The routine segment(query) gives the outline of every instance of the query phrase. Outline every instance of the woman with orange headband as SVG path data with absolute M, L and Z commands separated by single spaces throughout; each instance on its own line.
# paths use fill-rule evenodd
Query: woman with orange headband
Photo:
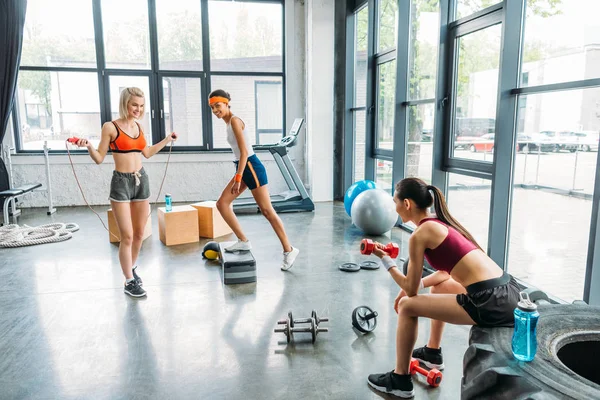
M 273 228 L 283 247 L 283 260 L 281 270 L 290 270 L 300 250 L 292 246 L 289 241 L 282 222 L 272 206 L 269 193 L 267 187 L 268 181 L 265 168 L 252 149 L 244 122 L 238 117 L 232 114 L 229 104 L 231 98 L 229 94 L 223 90 L 215 90 L 209 94 L 209 104 L 214 115 L 225 122 L 227 126 L 227 140 L 236 158 L 236 174 L 230 181 L 222 193 L 216 204 L 219 211 L 238 239 L 236 243 L 226 248 L 228 252 L 251 250 L 251 244 L 244 234 L 232 208 L 232 202 L 248 187 L 261 211 Z

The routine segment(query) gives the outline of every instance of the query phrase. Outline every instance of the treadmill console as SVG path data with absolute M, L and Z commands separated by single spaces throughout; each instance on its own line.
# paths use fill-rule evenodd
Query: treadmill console
M 252 146 L 254 150 L 264 150 L 275 147 L 293 147 L 296 143 L 296 139 L 304 121 L 304 118 L 296 118 L 288 134 L 281 139 L 278 143 L 257 145 Z

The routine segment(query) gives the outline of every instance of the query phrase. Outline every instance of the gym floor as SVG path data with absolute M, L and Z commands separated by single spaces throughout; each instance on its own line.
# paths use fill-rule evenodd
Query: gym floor
M 52 222 L 77 223 L 81 228 L 69 241 L 0 251 L 0 399 L 315 399 L 364 399 L 391 398 L 371 390 L 366 382 L 367 374 L 390 371 L 394 366 L 396 315 L 391 306 L 399 289 L 383 269 L 346 274 L 336 268 L 342 262 L 376 259 L 359 254 L 360 231 L 352 225 L 341 203 L 320 203 L 314 213 L 280 214 L 293 244 L 302 250 L 290 272 L 280 272 L 281 246 L 266 220 L 259 214 L 240 215 L 242 225 L 253 242 L 258 278 L 257 284 L 223 285 L 220 264 L 201 259 L 203 243 L 166 247 L 158 239 L 157 213 L 153 213 L 153 234 L 144 243 L 138 264 L 148 297 L 134 300 L 123 293 L 117 245 L 109 243 L 107 232 L 92 212 L 82 207 L 61 208 L 50 218 L 43 209 L 25 209 L 18 223 L 33 226 Z M 463 355 L 467 347 L 469 327 L 447 326 L 442 345 L 446 367 L 440 388 L 429 388 L 421 375 L 415 379 L 416 399 L 459 399 Z M 330 332 L 320 334 L 313 345 L 308 334 L 297 334 L 289 345 L 282 333 L 273 333 L 277 321 L 292 310 L 295 318 L 308 317 L 313 309 L 331 321 L 320 324 Z M 377 329 L 369 335 L 358 334 L 351 326 L 351 310 L 360 305 L 368 305 L 379 313 Z M 383 242 L 396 241 L 405 255 L 408 235 L 395 227 L 390 236 L 377 238 Z M 429 329 L 429 320 L 420 319 L 417 346 L 425 345 Z M 97 206 L 98 212 L 105 218 L 107 207 Z

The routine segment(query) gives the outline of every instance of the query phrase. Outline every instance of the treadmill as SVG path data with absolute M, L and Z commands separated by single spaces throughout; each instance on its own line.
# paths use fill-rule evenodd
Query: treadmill
M 272 155 L 288 187 L 288 190 L 278 194 L 273 194 L 270 196 L 272 204 L 276 212 L 287 212 L 314 211 L 314 203 L 310 198 L 303 183 L 300 178 L 288 155 L 288 148 L 296 145 L 297 136 L 304 121 L 304 118 L 296 118 L 289 133 L 285 136 L 277 143 L 273 144 L 253 145 L 252 147 L 255 152 L 262 151 L 269 151 Z M 244 197 L 234 200 L 232 208 L 236 211 L 260 211 L 253 197 Z

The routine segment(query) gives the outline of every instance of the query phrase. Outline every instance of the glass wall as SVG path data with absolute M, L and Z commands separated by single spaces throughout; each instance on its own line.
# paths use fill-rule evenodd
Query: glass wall
M 353 107 L 351 111 L 353 116 L 353 130 L 354 134 L 353 169 L 353 181 L 356 181 L 365 179 L 365 163 L 366 103 L 367 81 L 367 59 L 369 30 L 368 29 L 368 6 L 364 6 L 353 14 L 354 24 L 354 60 L 353 65 L 354 73 Z
M 221 88 L 231 93 L 235 111 L 253 130 L 252 143 L 275 143 L 284 135 L 284 127 L 283 1 L 261 1 L 227 2 L 211 0 L 182 0 L 178 2 L 137 0 L 128 1 L 100 0 L 99 15 L 95 16 L 91 1 L 59 0 L 51 2 L 31 0 L 27 6 L 21 64 L 16 99 L 21 151 L 40 151 L 45 140 L 53 150 L 64 150 L 64 139 L 72 135 L 87 138 L 93 142 L 99 140 L 102 123 L 118 117 L 118 98 L 124 87 L 137 86 L 145 92 L 145 113 L 140 122 L 148 142 L 153 143 L 174 131 L 180 135 L 175 150 L 209 150 L 226 147 L 219 131 L 213 133 L 213 125 L 208 117 L 206 100 L 211 89 Z M 94 36 L 97 31 L 102 31 L 101 37 Z
M 568 301 L 582 298 L 590 231 L 590 223 L 596 171 L 600 118 L 590 118 L 590 114 L 594 114 L 595 105 L 600 101 L 600 88 L 545 93 L 521 96 L 518 119 L 522 130 L 517 132 L 521 137 L 520 144 L 528 147 L 530 151 L 517 153 L 513 183 L 513 199 L 508 266 L 510 273 L 519 278 Z

